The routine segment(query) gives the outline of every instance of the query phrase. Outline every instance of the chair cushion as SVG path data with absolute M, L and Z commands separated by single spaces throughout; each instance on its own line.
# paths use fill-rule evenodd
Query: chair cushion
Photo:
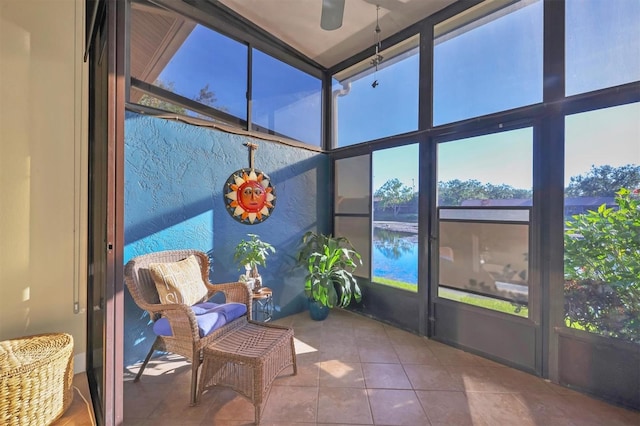
M 215 330 L 247 313 L 246 305 L 239 303 L 231 302 L 222 304 L 218 304 L 210 302 L 205 302 L 192 306 L 192 309 L 196 315 L 196 320 L 198 324 L 200 337 L 206 336 Z M 153 328 L 155 334 L 162 336 L 171 336 L 172 332 L 170 324 L 167 318 L 161 318 L 154 323 Z
M 222 304 L 211 302 L 204 302 L 193 305 L 191 308 L 196 316 L 204 314 L 213 309 L 221 305 Z
M 207 296 L 207 289 L 202 278 L 200 264 L 194 255 L 191 255 L 185 259 L 177 262 L 159 263 L 153 263 L 149 265 L 149 270 L 156 286 L 161 303 L 166 304 L 183 303 L 188 305 L 192 305 L 199 302 Z

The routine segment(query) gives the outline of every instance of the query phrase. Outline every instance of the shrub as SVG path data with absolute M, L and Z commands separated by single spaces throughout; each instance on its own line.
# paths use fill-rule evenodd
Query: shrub
M 573 216 L 573 220 L 567 222 L 564 236 L 565 252 L 564 272 L 565 278 L 565 315 L 570 326 L 576 325 L 589 331 L 634 342 L 640 342 L 640 201 L 637 189 L 633 193 L 627 189 L 623 188 L 616 193 L 616 206 L 608 208 L 603 204 L 595 211 Z

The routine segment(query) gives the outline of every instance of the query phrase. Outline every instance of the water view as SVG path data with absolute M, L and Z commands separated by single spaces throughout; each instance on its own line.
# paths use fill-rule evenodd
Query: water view
M 398 281 L 416 286 L 418 281 L 418 246 L 417 223 L 383 222 L 374 222 L 373 244 L 374 248 L 373 254 L 374 278 L 383 278 L 389 280 Z M 409 232 L 392 230 L 398 228 L 406 228 Z

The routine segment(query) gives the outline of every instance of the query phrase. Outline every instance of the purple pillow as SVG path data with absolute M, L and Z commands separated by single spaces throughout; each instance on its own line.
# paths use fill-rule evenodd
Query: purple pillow
M 205 302 L 193 306 L 192 309 L 196 315 L 196 319 L 198 324 L 200 337 L 206 336 L 215 330 L 247 313 L 246 305 L 240 303 L 232 302 L 222 304 L 218 304 L 210 302 Z M 153 324 L 153 330 L 156 335 L 163 336 L 172 336 L 172 331 L 168 319 L 161 318 Z

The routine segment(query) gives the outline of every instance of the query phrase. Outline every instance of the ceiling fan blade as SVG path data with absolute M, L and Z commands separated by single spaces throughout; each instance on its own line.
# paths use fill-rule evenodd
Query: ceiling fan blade
M 343 16 L 345 4 L 345 0 L 322 0 L 321 28 L 328 31 L 337 29 L 342 26 Z

